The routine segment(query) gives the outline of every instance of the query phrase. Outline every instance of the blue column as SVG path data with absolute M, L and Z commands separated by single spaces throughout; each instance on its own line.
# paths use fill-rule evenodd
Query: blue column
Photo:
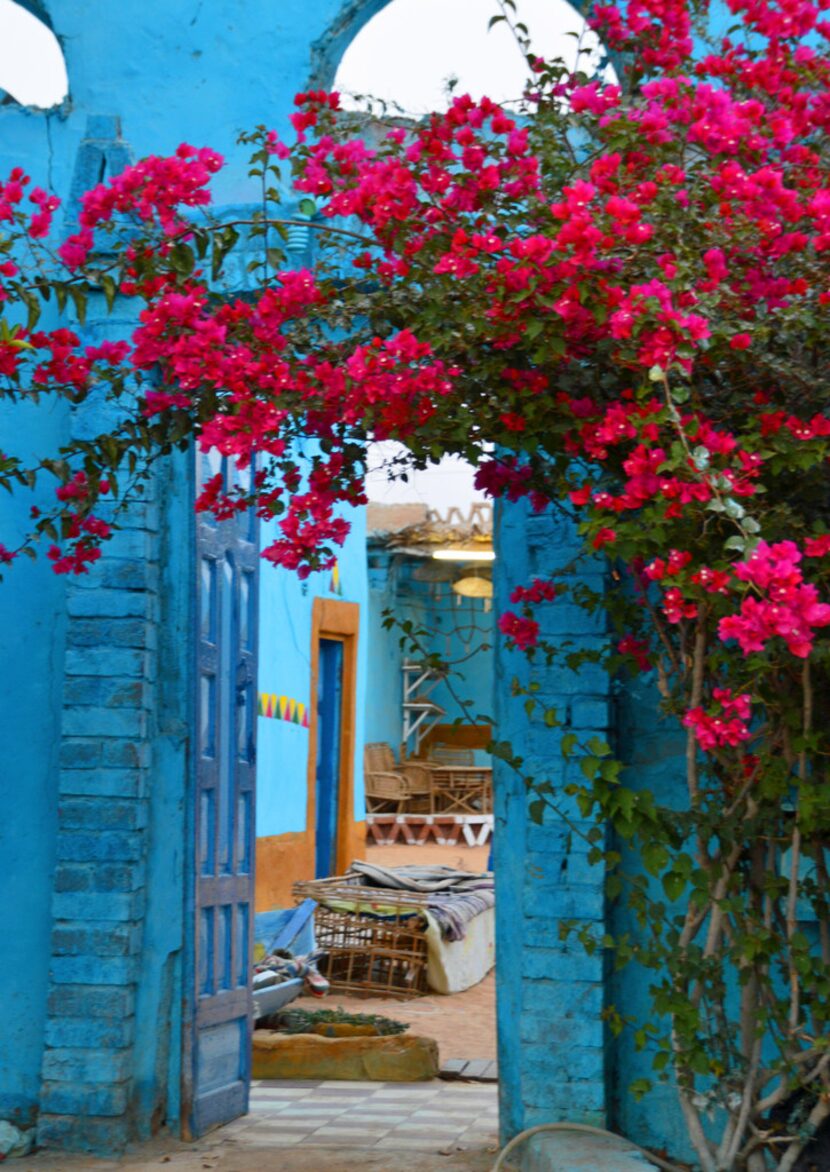
M 604 867 L 587 863 L 588 843 L 549 809 L 540 824 L 530 819 L 528 794 L 521 775 L 499 761 L 495 781 L 496 844 L 497 982 L 501 1123 L 504 1140 L 534 1124 L 565 1119 L 602 1125 L 606 1118 L 604 1026 L 601 1017 L 604 1000 L 604 962 L 602 950 L 589 957 L 578 942 L 559 940 L 559 920 L 571 919 L 604 929 Z M 571 800 L 561 792 L 576 764 L 563 760 L 560 749 L 562 733 L 572 730 L 581 739 L 606 735 L 609 721 L 609 682 L 605 671 L 592 664 L 573 672 L 562 665 L 528 664 L 523 654 L 507 649 L 499 636 L 496 652 L 497 739 L 509 741 L 524 760 L 521 773 L 553 782 L 556 801 L 578 828 L 588 830 Z M 510 609 L 509 590 L 537 576 L 548 577 L 570 561 L 579 544 L 567 520 L 554 513 L 533 517 L 523 504 L 496 509 L 495 605 L 497 613 Z M 550 641 L 569 639 L 573 647 L 599 645 L 603 622 L 568 602 L 567 597 L 539 608 L 543 634 Z M 526 696 L 511 696 L 513 679 L 525 686 L 534 683 L 539 704 L 530 716 L 525 709 Z M 545 724 L 543 710 L 554 705 L 565 728 L 552 729 Z M 584 579 L 598 589 L 604 580 L 596 566 L 588 568 Z

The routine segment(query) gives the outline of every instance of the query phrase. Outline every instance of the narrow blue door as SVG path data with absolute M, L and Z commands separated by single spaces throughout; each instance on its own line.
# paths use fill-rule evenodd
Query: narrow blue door
M 316 877 L 324 877 L 335 874 L 340 781 L 343 658 L 343 644 L 340 640 L 321 638 L 319 642 L 318 664 L 317 716 L 316 813 Z
M 183 1076 L 185 1134 L 194 1137 L 247 1112 L 250 1077 L 252 1016 L 251 981 L 254 899 L 255 714 L 258 556 L 256 519 L 252 512 L 218 523 L 200 513 L 197 530 L 197 566 L 196 730 L 191 891 L 192 931 L 185 970 L 189 991 L 186 1006 Z M 230 476 L 241 476 L 228 461 L 199 456 L 201 481 L 221 470 L 226 486 Z

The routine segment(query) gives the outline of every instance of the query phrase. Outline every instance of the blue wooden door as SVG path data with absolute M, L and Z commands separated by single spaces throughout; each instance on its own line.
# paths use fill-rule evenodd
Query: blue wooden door
M 317 878 L 336 874 L 337 831 L 339 811 L 343 672 L 343 642 L 335 639 L 320 638 L 318 652 L 317 721 L 315 862 Z
M 219 523 L 201 513 L 197 525 L 197 562 L 196 737 L 192 867 L 192 929 L 186 973 L 190 988 L 183 1073 L 185 1133 L 193 1137 L 247 1112 L 250 1077 L 252 1015 L 251 976 L 254 908 L 256 648 L 257 626 L 257 523 L 253 512 Z M 201 481 L 221 471 L 227 485 L 229 476 L 241 477 L 231 462 L 202 455 L 198 457 Z

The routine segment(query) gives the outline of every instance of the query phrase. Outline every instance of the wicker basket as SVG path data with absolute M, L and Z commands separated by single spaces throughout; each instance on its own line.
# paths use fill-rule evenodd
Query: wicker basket
M 359 876 L 343 876 L 294 884 L 293 892 L 298 900 L 310 898 L 319 903 L 314 915 L 316 947 L 324 954 L 319 963 L 320 970 L 330 982 L 333 991 L 361 996 L 410 997 L 428 993 L 427 968 L 426 920 L 422 914 L 427 905 L 427 896 L 364 886 Z M 332 903 L 357 901 L 364 905 L 376 905 L 383 917 L 337 909 Z

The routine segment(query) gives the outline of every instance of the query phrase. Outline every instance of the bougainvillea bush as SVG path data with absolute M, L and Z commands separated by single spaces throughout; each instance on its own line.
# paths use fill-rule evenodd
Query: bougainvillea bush
M 247 134 L 254 213 L 231 222 L 210 212 L 209 179 L 224 163 L 211 150 L 183 145 L 172 158 L 147 158 L 84 197 L 78 228 L 55 249 L 49 225 L 57 203 L 17 170 L 0 186 L 0 393 L 6 399 L 59 396 L 80 403 L 94 386 L 119 401 L 121 426 L 25 466 L 11 450 L 0 457 L 0 481 L 10 488 L 55 476 L 55 509 L 33 516 L 31 537 L 0 554 L 8 564 L 44 540 L 56 572 L 85 572 L 109 534 L 98 501 L 124 495 L 157 456 L 192 440 L 246 465 L 257 452 L 251 491 L 211 479 L 195 505 L 224 519 L 253 501 L 279 534 L 262 556 L 302 574 L 328 565 L 347 532 L 340 506 L 362 503 L 366 441 L 393 438 L 407 444 L 414 466 L 451 451 L 475 463 L 478 484 L 494 497 L 569 512 L 587 557 L 607 559 L 610 589 L 599 597 L 567 579 L 517 583 L 511 609 L 498 620 L 506 639 L 532 657 L 563 654 L 540 639 L 539 611 L 570 591 L 581 604 L 608 610 L 610 670 L 653 675 L 655 703 L 684 728 L 688 746 L 677 776 L 686 793 L 680 812 L 623 786 L 609 746 L 564 736 L 563 753 L 581 757 L 584 785 L 571 786 L 610 874 L 609 898 L 629 901 L 641 926 L 637 940 L 584 939 L 650 971 L 654 1020 L 636 1025 L 655 1051 L 655 1078 L 671 1077 L 702 1169 L 793 1169 L 830 1113 L 830 927 L 828 923 L 830 530 L 827 324 L 830 319 L 830 22 L 812 0 L 732 0 L 713 16 L 684 0 L 625 0 L 595 7 L 589 20 L 615 55 L 619 84 L 528 55 L 530 84 L 514 109 L 466 94 L 418 124 L 362 120 L 324 91 L 297 95 L 290 143 L 265 126 Z M 84 345 L 82 323 L 88 299 L 138 299 L 141 315 L 131 340 Z M 243 241 L 255 289 L 241 296 L 223 285 L 223 261 Z M 287 268 L 286 234 L 304 224 L 316 240 L 311 268 Z M 606 825 L 642 860 L 641 874 L 626 874 L 604 842 Z M 40 328 L 45 302 L 65 308 L 78 325 Z M 525 39 L 507 0 L 500 15 Z M 297 455 L 308 436 L 316 441 L 307 460 Z M 612 1028 L 629 1026 L 611 1009 Z

